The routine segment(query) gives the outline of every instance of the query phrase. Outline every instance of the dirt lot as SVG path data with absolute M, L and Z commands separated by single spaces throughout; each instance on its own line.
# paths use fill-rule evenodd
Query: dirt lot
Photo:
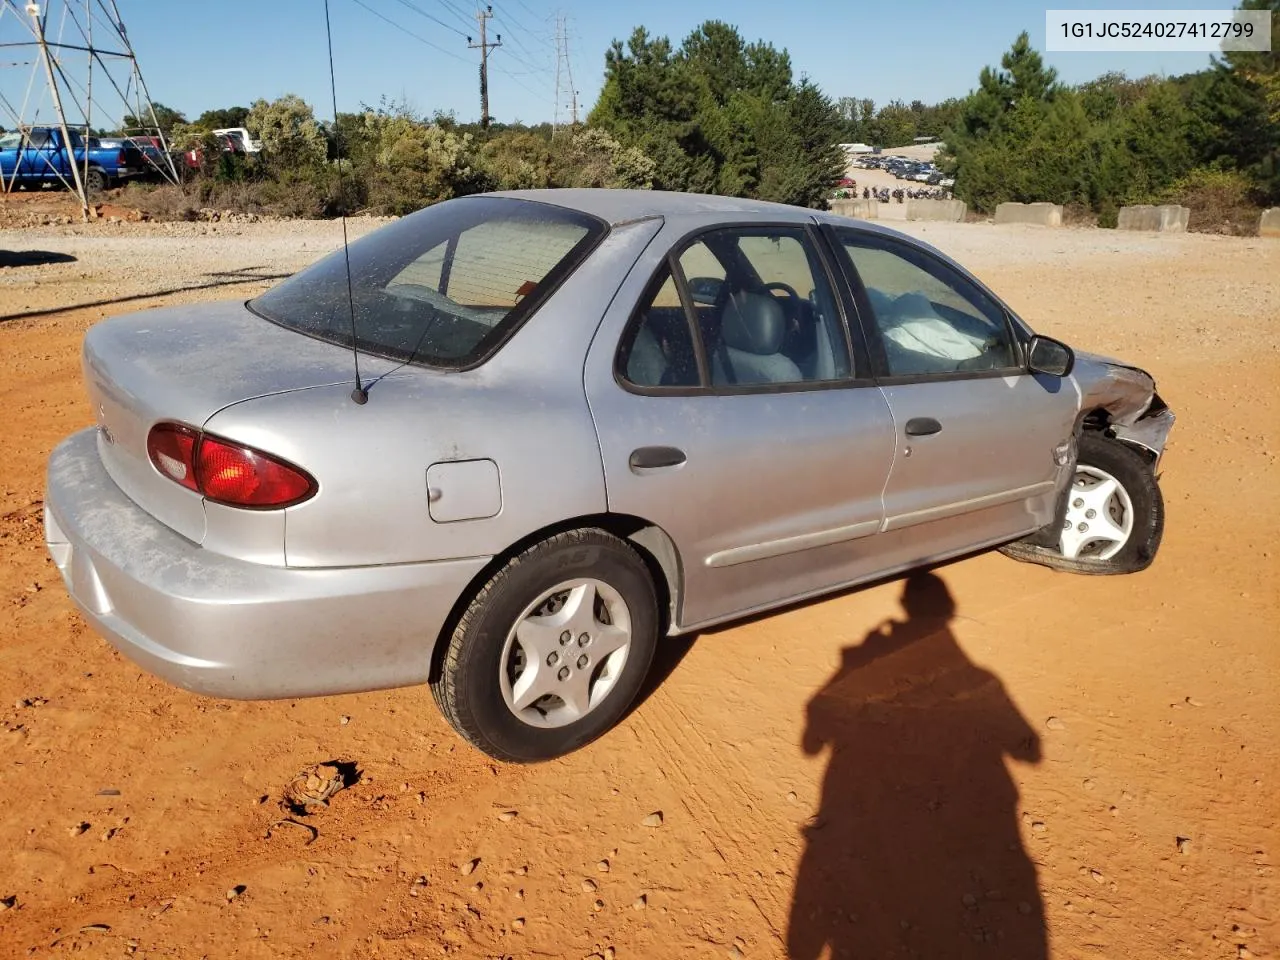
M 277 957 L 761 957 L 833 955 L 867 957 L 1235 958 L 1280 956 L 1280 755 L 1277 461 L 1280 445 L 1280 244 L 1258 240 L 963 225 L 905 225 L 975 268 L 1043 331 L 1147 364 L 1180 417 L 1164 470 L 1169 529 L 1155 567 L 1132 578 L 1078 578 L 984 554 L 939 570 L 957 608 L 949 624 L 904 619 L 899 580 L 666 645 L 650 692 L 616 732 L 566 760 L 531 768 L 496 766 L 458 742 L 422 689 L 294 702 L 229 704 L 191 696 L 144 675 L 83 626 L 44 551 L 40 524 L 44 459 L 59 438 L 92 420 L 81 390 L 77 345 L 85 328 L 103 316 L 149 306 L 250 293 L 338 243 L 337 224 L 98 224 L 0 231 L 0 786 L 0 956 Z M 277 821 L 280 790 L 300 767 L 335 758 L 358 763 L 364 778 L 312 819 L 319 835 Z M 889 617 L 906 644 L 871 635 Z

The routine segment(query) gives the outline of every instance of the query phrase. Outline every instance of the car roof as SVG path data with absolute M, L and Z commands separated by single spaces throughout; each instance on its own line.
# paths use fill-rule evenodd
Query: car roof
M 594 188 L 563 188 L 495 192 L 487 195 L 528 200 L 552 204 L 596 216 L 613 225 L 629 221 L 653 217 L 674 218 L 689 216 L 723 215 L 738 218 L 753 216 L 771 220 L 804 221 L 817 212 L 783 204 L 747 199 L 702 194 L 665 191 Z
M 682 229 L 694 229 L 713 225 L 722 220 L 726 222 L 759 220 L 768 222 L 807 223 L 815 221 L 899 239 L 931 251 L 967 274 L 966 269 L 928 243 L 879 223 L 837 214 L 830 210 L 811 209 L 773 202 L 713 195 L 664 191 L 597 188 L 555 188 L 492 192 L 473 196 L 506 197 L 552 204 L 598 217 L 613 226 L 649 218 L 660 218 Z

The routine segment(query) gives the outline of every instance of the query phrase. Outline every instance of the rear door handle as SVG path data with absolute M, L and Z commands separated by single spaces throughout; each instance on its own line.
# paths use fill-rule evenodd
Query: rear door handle
M 905 427 L 905 433 L 909 436 L 925 436 L 939 433 L 942 428 L 941 422 L 933 418 L 921 417 L 909 419 Z
M 650 446 L 636 449 L 631 454 L 629 460 L 629 468 L 637 474 L 665 468 L 677 467 L 686 461 L 686 454 L 678 448 L 666 446 Z

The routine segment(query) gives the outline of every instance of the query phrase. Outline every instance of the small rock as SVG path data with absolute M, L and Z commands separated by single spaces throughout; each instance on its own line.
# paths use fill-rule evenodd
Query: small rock
M 15 908 L 17 905 L 17 897 L 14 895 L 0 898 L 0 912 Z
M 605 905 L 602 899 L 596 899 L 593 904 L 593 910 L 598 911 L 603 909 Z
M 655 811 L 644 817 L 641 822 L 643 826 L 656 828 L 662 826 L 664 821 L 663 815 L 661 811 Z
M 518 814 L 516 810 L 507 810 L 499 813 L 497 818 L 502 822 L 509 822 L 517 818 Z
M 520 866 L 515 872 L 517 876 L 526 876 L 528 872 L 528 866 Z
M 1046 721 L 1046 727 L 1051 730 L 1062 730 L 1066 729 L 1066 723 L 1061 719 L 1055 716 L 1051 716 Z
M 524 900 L 525 896 L 525 892 L 523 888 L 516 890 L 515 895 L 516 899 L 520 900 Z
M 247 886 L 243 885 L 237 885 L 226 892 L 225 897 L 228 902 L 232 901 L 245 892 Z
M 1047 831 L 1047 827 L 1045 823 L 1041 821 L 1034 821 L 1031 825 L 1032 831 L 1036 833 L 1043 833 Z
M 520 930 L 524 928 L 526 923 L 525 919 L 522 917 L 518 917 L 512 920 L 511 925 L 512 929 L 516 930 Z
M 597 883 L 589 878 L 584 878 L 581 885 L 583 892 L 589 893 L 594 892 L 598 889 Z
M 477 882 L 470 887 L 470 891 L 473 893 L 480 893 L 483 889 L 483 883 Z
M 345 725 L 349 724 L 351 719 L 350 716 L 344 715 L 339 719 L 340 725 Z
M 636 910 L 644 910 L 647 906 L 647 895 L 641 894 L 632 902 L 632 908 Z
M 1188 696 L 1185 699 L 1186 704 L 1195 707 L 1199 707 L 1203 706 L 1202 702 L 1192 697 Z
M 1090 869 L 1090 876 L 1095 882 L 1100 884 L 1104 882 L 1104 876 L 1098 869 Z
M 735 944 L 729 948 L 728 955 L 735 960 L 740 960 L 744 955 L 742 950 Z
M 977 897 L 971 893 L 966 893 L 962 898 L 962 902 L 966 908 L 976 908 L 977 901 Z
M 1026 901 L 1019 901 L 1017 908 L 1020 914 L 1025 915 L 1031 914 L 1032 910 L 1032 905 Z
M 604 949 L 604 960 L 615 960 L 616 954 L 615 947 L 609 946 Z
M 1252 957 L 1252 955 L 1245 945 L 1241 944 L 1237 946 L 1237 957 L 1241 960 L 1247 960 Z
M 789 802 L 797 802 L 798 798 L 796 792 L 792 791 L 787 793 L 786 798 Z
M 610 869 L 610 863 L 608 859 L 602 859 L 597 863 L 596 868 L 599 873 L 608 873 Z
M 111 928 L 110 926 L 104 923 L 94 923 L 85 925 L 80 928 L 80 932 L 84 933 L 105 932 L 109 932 Z
M 86 822 L 81 822 L 68 829 L 69 834 L 74 837 L 82 835 L 89 830 L 91 825 Z
M 1191 842 L 1190 838 L 1180 836 L 1176 838 L 1176 844 L 1178 852 L 1183 855 L 1189 855 L 1191 851 Z
M 97 796 L 121 796 L 121 791 L 114 788 L 104 788 L 97 791 Z
M 459 870 L 463 876 L 468 876 L 474 872 L 478 867 L 481 861 L 480 858 L 474 858 L 460 865 Z

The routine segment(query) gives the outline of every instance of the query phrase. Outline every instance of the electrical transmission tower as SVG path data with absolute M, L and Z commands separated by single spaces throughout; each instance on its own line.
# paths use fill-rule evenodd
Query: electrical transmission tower
M 502 46 L 501 34 L 496 34 L 496 42 L 488 42 L 486 38 L 487 21 L 493 17 L 491 5 L 482 10 L 477 11 L 476 16 L 479 26 L 479 43 L 473 43 L 471 37 L 467 37 L 469 48 L 481 50 L 480 74 L 481 128 L 486 130 L 490 125 L 490 120 L 488 90 L 488 56 L 489 50 Z
M 89 150 L 84 150 L 82 161 L 68 162 L 75 154 L 77 139 L 86 145 L 95 129 L 119 130 L 141 152 L 142 162 L 175 184 L 179 177 L 115 0 L 48 0 L 44 3 L 0 0 L 0 125 L 18 133 L 21 160 L 7 178 L 0 174 L 0 186 L 6 194 L 16 185 L 20 165 L 35 164 L 43 175 L 50 172 L 77 195 L 85 220 L 89 218 Z M 61 134 L 61 152 L 33 141 L 30 134 L 33 127 L 57 127 Z M 130 129 L 125 129 L 125 117 L 132 117 Z
M 576 127 L 579 123 L 578 112 L 577 92 L 573 81 L 565 17 L 557 15 L 556 44 L 557 57 L 555 76 L 556 85 L 553 118 L 553 138 L 560 125 L 560 111 L 567 108 L 570 112 L 572 127 Z

